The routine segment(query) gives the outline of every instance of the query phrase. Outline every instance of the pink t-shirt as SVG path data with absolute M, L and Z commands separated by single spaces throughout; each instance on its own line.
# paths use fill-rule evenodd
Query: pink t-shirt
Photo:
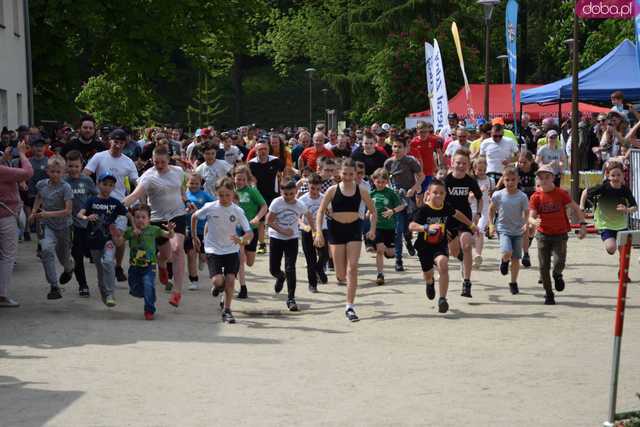
M 14 168 L 6 166 L 0 166 L 0 201 L 6 205 L 12 212 L 0 204 L 0 218 L 11 216 L 16 213 L 19 205 L 19 200 L 18 183 L 29 179 L 33 174 L 33 169 L 30 162 L 23 157 L 20 163 L 20 168 Z

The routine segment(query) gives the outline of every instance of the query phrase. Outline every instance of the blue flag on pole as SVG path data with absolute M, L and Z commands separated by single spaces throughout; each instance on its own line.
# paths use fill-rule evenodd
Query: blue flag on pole
M 506 43 L 508 58 L 509 73 L 512 95 L 512 106 L 514 126 L 514 130 L 518 135 L 518 128 L 516 124 L 516 94 L 517 72 L 517 32 L 518 10 L 518 2 L 515 0 L 509 0 L 507 4 L 506 11 L 505 27 L 506 33 Z
M 635 26 L 636 42 L 636 46 L 637 58 L 639 67 L 640 69 L 640 0 L 635 0 Z

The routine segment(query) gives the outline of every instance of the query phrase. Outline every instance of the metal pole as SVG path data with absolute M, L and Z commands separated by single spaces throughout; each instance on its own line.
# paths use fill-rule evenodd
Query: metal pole
M 632 232 L 623 232 L 623 239 L 627 238 L 620 253 L 620 268 L 618 282 L 619 282 L 616 308 L 614 332 L 614 340 L 612 362 L 612 369 L 610 386 L 608 419 L 603 425 L 606 427 L 613 427 L 614 425 L 616 406 L 620 356 L 622 334 L 623 330 L 624 314 L 626 302 L 627 284 L 627 278 L 629 266 L 630 253 L 632 245 Z
M 486 18 L 485 21 L 485 82 L 484 105 L 484 116 L 486 121 L 489 121 L 489 59 L 490 61 L 489 50 L 490 43 L 489 36 L 489 19 L 491 18 Z
M 25 34 L 26 56 L 27 80 L 27 96 L 29 125 L 31 126 L 35 125 L 34 113 L 33 84 L 32 54 L 31 47 L 30 22 L 29 4 L 28 0 L 23 0 Z M 22 125 L 24 123 L 18 123 L 18 125 Z
M 578 165 L 579 147 L 578 123 L 579 117 L 578 101 L 579 95 L 578 77 L 579 63 L 578 48 L 579 26 L 578 17 L 574 13 L 573 38 L 573 46 L 572 55 L 573 59 L 572 72 L 572 105 L 571 136 L 572 145 L 571 150 L 571 191 L 573 200 L 578 201 L 580 197 L 579 163 Z

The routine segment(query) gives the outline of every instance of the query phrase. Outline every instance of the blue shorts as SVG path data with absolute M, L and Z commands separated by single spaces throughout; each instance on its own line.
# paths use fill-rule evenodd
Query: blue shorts
M 612 238 L 616 239 L 617 237 L 618 232 L 623 231 L 625 230 L 618 230 L 604 229 L 600 231 L 600 234 L 602 241 L 606 241 L 610 238 Z
M 427 190 L 433 178 L 432 176 L 425 176 L 421 186 L 421 193 L 425 193 Z
M 501 233 L 499 237 L 500 247 L 501 253 L 512 252 L 512 259 L 522 259 L 522 236 L 511 236 Z

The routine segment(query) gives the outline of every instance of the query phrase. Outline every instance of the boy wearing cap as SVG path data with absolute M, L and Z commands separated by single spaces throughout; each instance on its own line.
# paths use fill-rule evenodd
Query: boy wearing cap
M 567 157 L 565 151 L 560 145 L 558 132 L 552 129 L 547 132 L 546 135 L 547 144 L 541 146 L 538 150 L 536 158 L 536 163 L 541 166 L 549 166 L 553 171 L 556 177 L 554 181 L 557 187 L 560 185 L 561 175 L 566 168 L 567 164 Z
M 111 195 L 115 187 L 117 180 L 115 176 L 109 172 L 105 172 L 98 176 L 98 186 L 99 194 L 88 199 L 83 209 L 81 209 L 77 216 L 81 220 L 88 221 L 87 244 L 96 266 L 98 283 L 103 303 L 109 307 L 117 305 L 114 298 L 115 284 L 115 248 L 114 239 L 119 240 L 121 229 L 126 226 L 127 218 L 127 211 L 123 204 Z
M 544 305 L 555 305 L 554 293 L 551 287 L 551 277 L 553 277 L 556 291 L 561 292 L 566 287 L 562 274 L 565 266 L 566 258 L 568 234 L 571 228 L 566 211 L 567 204 L 580 222 L 579 238 L 583 239 L 586 234 L 586 223 L 582 212 L 577 203 L 573 201 L 566 191 L 555 186 L 554 181 L 555 175 L 553 169 L 549 165 L 540 167 L 536 173 L 538 189 L 531 197 L 529 203 L 530 213 L 529 222 L 537 227 L 536 237 L 538 244 L 539 269 L 542 282 L 546 293 Z M 551 264 L 552 254 L 554 258 L 553 267 Z
M 59 284 L 65 284 L 70 281 L 73 271 L 73 262 L 71 256 L 71 245 L 70 232 L 73 194 L 70 185 L 62 180 L 66 165 L 64 159 L 58 156 L 53 156 L 48 160 L 47 171 L 49 178 L 39 181 L 35 186 L 37 194 L 29 220 L 31 222 L 39 220 L 42 227 L 40 243 L 41 247 L 41 259 L 45 273 L 46 279 L 50 286 L 50 290 L 46 299 L 58 299 L 62 298 L 59 288 Z M 65 269 L 58 279 L 55 261 L 56 256 Z
M 39 181 L 47 178 L 48 157 L 45 154 L 46 150 L 45 141 L 42 139 L 37 139 L 31 143 L 31 156 L 29 159 L 34 172 L 32 177 L 27 182 L 27 190 L 23 197 L 25 213 L 27 217 L 31 215 L 33 205 L 37 194 L 36 185 Z M 27 241 L 31 240 L 28 227 L 24 233 L 24 240 Z M 19 159 L 14 159 L 12 162 L 13 168 L 18 166 Z

